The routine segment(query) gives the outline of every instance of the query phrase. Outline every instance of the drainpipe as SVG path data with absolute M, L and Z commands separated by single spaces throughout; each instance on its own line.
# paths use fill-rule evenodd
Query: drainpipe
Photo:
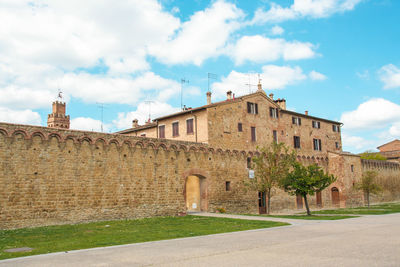
M 156 136 L 158 140 L 159 136 L 159 131 L 158 126 L 159 124 L 157 119 L 156 121 Z
M 191 111 L 191 114 L 194 116 L 195 120 L 195 141 L 197 144 L 198 140 L 197 127 L 197 116 L 193 114 L 193 111 Z

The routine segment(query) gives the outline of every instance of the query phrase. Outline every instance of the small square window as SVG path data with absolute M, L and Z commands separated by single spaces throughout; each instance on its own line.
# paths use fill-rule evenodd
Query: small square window
M 173 124 L 172 122 L 173 137 L 175 137 L 179 136 L 179 122 L 174 122 Z
M 354 165 L 351 165 L 351 172 L 354 172 Z
M 194 133 L 193 124 L 193 119 L 188 119 L 187 121 L 186 119 L 187 129 L 187 134 L 192 134 Z
M 300 126 L 301 124 L 301 118 L 299 117 L 294 117 L 293 115 L 292 120 L 292 124 L 294 124 Z
M 226 191 L 231 191 L 231 182 L 230 181 L 226 181 L 225 184 Z

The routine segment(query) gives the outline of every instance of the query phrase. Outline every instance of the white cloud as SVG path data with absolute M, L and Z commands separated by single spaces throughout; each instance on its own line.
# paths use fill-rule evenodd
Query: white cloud
M 310 43 L 303 43 L 297 41 L 289 42 L 283 39 L 272 39 L 258 35 L 252 36 L 244 36 L 238 40 L 234 47 L 232 47 L 228 53 L 232 56 L 237 65 L 241 64 L 247 60 L 255 62 L 265 62 L 274 61 L 282 58 L 285 60 L 295 60 L 311 58 L 315 56 L 314 45 Z
M 151 120 L 162 116 L 180 111 L 180 109 L 172 106 L 166 103 L 156 101 L 156 102 L 149 104 L 143 102 L 139 103 L 136 110 L 131 112 L 123 113 L 119 113 L 117 119 L 113 121 L 113 123 L 117 129 L 122 129 L 131 128 L 133 119 L 139 119 L 139 124 L 143 124 L 147 121 L 149 117 L 149 112 L 151 115 Z
M 388 64 L 388 65 L 383 66 L 378 72 L 380 79 L 384 84 L 384 88 L 387 89 L 395 88 L 400 87 L 400 69 L 396 67 L 396 66 L 392 64 Z
M 255 13 L 252 23 L 262 24 L 265 23 L 275 23 L 282 22 L 288 20 L 298 19 L 307 17 L 312 18 L 321 18 L 328 17 L 336 13 L 342 13 L 348 11 L 353 10 L 356 5 L 363 0 L 294 0 L 294 2 L 291 6 L 286 8 L 272 2 L 270 9 L 266 11 L 262 9 L 258 9 Z
M 312 70 L 309 74 L 310 79 L 313 80 L 319 81 L 326 80 L 327 78 L 324 74 L 317 72 L 313 70 L 313 72 Z
M 241 25 L 239 21 L 244 17 L 243 11 L 239 9 L 233 4 L 220 0 L 215 2 L 212 6 L 203 11 L 199 11 L 190 17 L 190 20 L 182 24 L 175 38 L 149 46 L 150 54 L 154 56 L 160 61 L 167 64 L 192 63 L 200 66 L 205 59 L 222 54 L 232 33 L 238 29 Z
M 369 150 L 373 147 L 373 142 L 370 141 L 363 138 L 359 136 L 350 135 L 345 133 L 342 133 L 342 140 L 343 150 L 353 152 L 353 153 L 357 151 L 357 152 Z
M 281 66 L 271 65 L 263 66 L 260 76 L 262 80 L 263 89 L 282 89 L 289 85 L 295 84 L 303 80 L 307 79 L 307 75 L 305 75 L 300 67 Z M 230 90 L 238 96 L 241 95 L 247 94 L 251 91 L 255 92 L 256 88 L 255 86 L 258 82 L 255 75 L 251 75 L 234 71 L 232 71 L 227 77 L 223 77 L 221 82 L 217 82 L 212 84 L 213 97 L 217 98 L 221 98 L 225 96 L 227 91 Z M 250 91 L 247 84 L 253 84 Z
M 392 124 L 400 121 L 400 105 L 381 98 L 375 98 L 367 101 L 359 105 L 356 110 L 345 112 L 342 115 L 340 121 L 344 123 L 343 127 L 347 130 L 362 130 L 381 129 L 387 127 Z
M 282 35 L 284 33 L 284 29 L 281 27 L 277 25 L 275 25 L 271 30 L 271 34 L 274 35 Z
M 100 120 L 96 120 L 88 117 L 77 117 L 79 118 L 75 118 L 70 121 L 70 127 L 71 129 L 89 131 L 101 132 L 102 128 L 102 123 Z M 103 132 L 109 132 L 110 128 L 110 125 L 106 124 L 103 123 Z
M 0 121 L 4 122 L 15 123 L 33 125 L 40 125 L 41 121 L 41 117 L 38 113 L 28 109 L 22 110 L 17 110 L 1 107 L 0 108 Z

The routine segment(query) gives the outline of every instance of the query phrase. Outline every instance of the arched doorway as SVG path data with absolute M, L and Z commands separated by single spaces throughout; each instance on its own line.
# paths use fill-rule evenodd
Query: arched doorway
M 332 200 L 332 205 L 334 205 L 339 206 L 340 204 L 340 198 L 339 191 L 337 187 L 333 187 L 331 190 Z
M 189 175 L 186 179 L 185 191 L 186 207 L 188 212 L 194 212 L 207 211 L 208 207 L 207 198 L 207 191 L 206 180 L 203 176 L 197 175 Z

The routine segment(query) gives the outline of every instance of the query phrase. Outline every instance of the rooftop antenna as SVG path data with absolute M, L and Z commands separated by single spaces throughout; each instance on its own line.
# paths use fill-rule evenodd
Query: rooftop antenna
M 149 107 L 149 116 L 148 120 L 150 123 L 151 119 L 151 104 L 155 102 L 153 101 L 147 100 L 149 101 L 145 101 L 145 105 L 146 103 Z
M 210 79 L 217 80 L 217 75 L 212 73 L 208 73 L 208 92 L 210 92 Z
M 99 109 L 100 107 L 101 113 L 101 132 L 103 132 L 103 115 L 105 107 L 104 105 L 106 104 L 100 102 L 96 102 L 96 103 L 98 107 Z
M 187 80 L 184 78 L 182 78 L 181 81 L 181 109 L 183 109 L 183 86 L 185 83 L 189 83 L 189 80 Z
M 251 87 L 254 86 L 258 86 L 254 84 L 251 84 L 251 75 L 254 73 L 248 73 L 246 74 L 248 77 L 248 83 L 244 84 L 247 85 L 249 88 L 249 94 L 253 93 L 252 92 Z

